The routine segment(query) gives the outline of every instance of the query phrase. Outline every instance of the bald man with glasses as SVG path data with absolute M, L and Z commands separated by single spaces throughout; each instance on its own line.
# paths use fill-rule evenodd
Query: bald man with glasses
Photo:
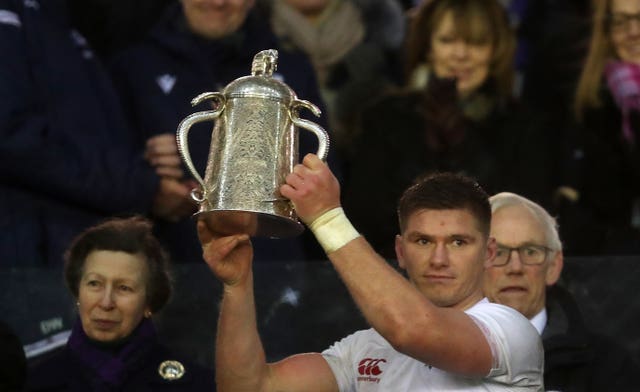
M 497 244 L 496 257 L 485 264 L 484 283 L 484 293 L 490 301 L 512 307 L 528 318 L 542 336 L 545 353 L 544 383 L 547 391 L 577 391 L 636 390 L 640 383 L 633 377 L 639 370 L 629 353 L 611 338 L 590 331 L 585 324 L 576 302 L 568 291 L 557 285 L 563 266 L 563 252 L 556 221 L 539 205 L 519 195 L 505 192 L 490 197 L 492 214 L 491 233 Z

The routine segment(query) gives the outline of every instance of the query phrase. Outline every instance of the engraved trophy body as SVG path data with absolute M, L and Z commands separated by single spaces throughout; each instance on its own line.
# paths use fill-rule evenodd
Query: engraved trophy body
M 191 114 L 180 123 L 177 133 L 177 144 L 185 165 L 201 186 L 192 192 L 192 197 L 200 206 L 196 216 L 206 219 L 208 224 L 218 232 L 227 234 L 244 233 L 254 236 L 281 238 L 295 236 L 304 230 L 289 200 L 280 195 L 279 188 L 285 182 L 285 178 L 299 161 L 297 127 L 313 132 L 319 140 L 317 156 L 324 160 L 328 154 L 329 136 L 323 128 L 312 122 L 298 117 L 299 108 L 307 108 L 319 117 L 321 111 L 310 102 L 298 99 L 291 88 L 271 76 L 277 65 L 277 50 L 264 50 L 255 55 L 250 75 L 239 78 L 228 84 L 222 92 L 208 92 L 201 94 L 191 101 L 194 106 L 206 100 L 212 100 L 214 109 Z M 194 167 L 188 148 L 188 132 L 192 125 L 205 121 L 215 121 L 204 179 L 200 175 Z

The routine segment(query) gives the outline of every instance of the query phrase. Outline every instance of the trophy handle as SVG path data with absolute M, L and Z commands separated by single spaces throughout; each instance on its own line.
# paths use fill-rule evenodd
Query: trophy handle
M 289 110 L 289 115 L 294 125 L 312 132 L 315 134 L 318 139 L 319 143 L 318 149 L 316 154 L 321 160 L 325 161 L 327 157 L 330 144 L 329 134 L 319 125 L 311 121 L 299 118 L 298 113 L 300 108 L 305 108 L 310 110 L 316 117 L 320 116 L 321 112 L 319 108 L 310 102 L 305 100 L 294 99 Z
M 210 99 L 215 101 L 215 109 L 211 110 L 193 113 L 182 120 L 178 127 L 176 135 L 177 144 L 179 152 L 188 169 L 200 185 L 205 195 L 205 185 L 204 181 L 196 169 L 192 161 L 188 147 L 188 134 L 190 129 L 194 124 L 205 121 L 211 121 L 219 117 L 224 109 L 226 101 L 223 94 L 216 92 L 207 92 L 199 95 L 191 101 L 192 106 L 196 106 L 205 100 Z M 191 192 L 191 196 L 196 202 L 201 203 L 205 198 L 203 194 L 197 195 L 195 190 Z

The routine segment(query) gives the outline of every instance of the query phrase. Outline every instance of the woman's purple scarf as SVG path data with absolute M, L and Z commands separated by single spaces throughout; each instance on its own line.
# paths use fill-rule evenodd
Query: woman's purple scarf
M 630 118 L 630 112 L 635 111 L 640 112 L 640 66 L 632 63 L 617 61 L 610 61 L 605 68 L 605 75 L 608 87 L 618 107 L 622 113 L 622 138 L 631 144 L 635 144 L 635 134 L 632 129 Z
M 67 346 L 73 354 L 79 358 L 81 362 L 90 368 L 97 377 L 98 384 L 106 384 L 110 387 L 117 387 L 121 386 L 130 372 L 141 365 L 139 360 L 146 355 L 156 342 L 156 332 L 151 320 L 145 318 L 124 342 L 121 346 L 111 347 L 101 347 L 99 343 L 90 340 L 85 333 L 79 319 L 74 325 Z

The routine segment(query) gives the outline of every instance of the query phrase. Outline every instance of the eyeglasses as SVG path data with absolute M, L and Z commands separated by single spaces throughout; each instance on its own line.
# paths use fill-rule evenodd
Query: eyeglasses
M 628 31 L 632 21 L 640 22 L 640 13 L 633 14 L 621 13 L 614 13 L 608 15 L 607 20 L 610 30 L 617 32 Z
M 513 248 L 501 246 L 497 247 L 496 255 L 492 262 L 492 266 L 503 266 L 509 263 L 513 251 L 517 251 L 520 262 L 526 265 L 541 265 L 546 259 L 548 252 L 552 251 L 551 249 L 544 246 L 536 245 L 524 245 L 519 247 Z

